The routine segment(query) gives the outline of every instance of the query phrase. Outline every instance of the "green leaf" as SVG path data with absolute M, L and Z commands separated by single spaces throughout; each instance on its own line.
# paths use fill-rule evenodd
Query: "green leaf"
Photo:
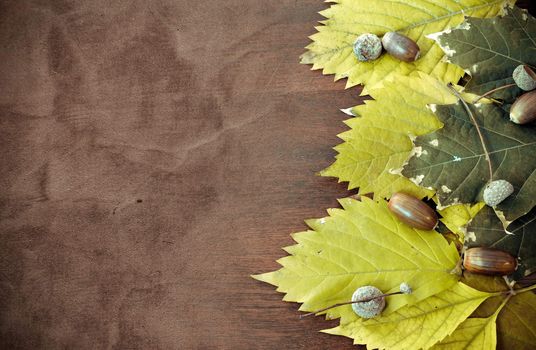
M 338 136 L 346 142 L 334 148 L 338 151 L 335 162 L 321 173 L 321 175 L 338 177 L 340 181 L 349 181 L 349 189 L 360 187 L 360 194 L 373 192 L 376 198 L 390 197 L 392 193 L 402 191 L 419 197 L 430 196 L 434 193 L 420 188 L 398 173 L 414 147 L 409 137 L 429 133 L 442 125 L 427 107 L 427 103 L 453 103 L 457 100 L 439 81 L 427 75 L 421 74 L 413 77 L 393 76 L 385 81 L 379 86 L 370 90 L 370 94 L 376 100 L 368 100 L 365 104 L 353 108 L 352 112 L 360 117 L 348 119 L 346 123 L 352 129 Z
M 368 348 L 391 349 L 428 349 L 451 333 L 485 300 L 489 297 L 489 293 L 479 291 L 467 286 L 460 282 L 448 289 L 436 295 L 430 297 L 412 306 L 408 306 L 386 316 L 364 321 L 358 317 L 345 322 L 340 321 L 342 325 L 324 332 L 332 334 L 341 335 L 353 338 L 356 344 L 367 344 Z
M 488 166 L 477 131 L 465 109 L 459 104 L 436 107 L 436 114 L 444 124 L 443 128 L 433 133 L 415 139 L 415 146 L 420 150 L 409 161 L 403 171 L 405 176 L 421 180 L 420 184 L 426 187 L 430 186 L 437 190 L 437 196 L 440 207 L 460 203 L 473 203 L 481 200 L 484 187 L 489 179 Z M 492 104 L 472 106 L 471 108 L 478 122 L 489 152 L 494 173 L 494 179 L 505 179 L 514 186 L 515 192 L 497 207 L 503 212 L 507 220 L 512 221 L 529 212 L 535 204 L 536 192 L 536 126 L 530 125 L 520 126 L 510 122 L 506 111 Z
M 466 320 L 456 329 L 454 333 L 433 347 L 432 350 L 457 350 L 461 349 L 472 350 L 495 350 L 497 341 L 496 328 L 496 321 L 497 315 L 486 318 L 470 318 Z
M 403 1 L 381 0 L 335 0 L 336 4 L 321 13 L 326 19 L 317 28 L 318 32 L 310 37 L 314 42 L 307 46 L 307 52 L 302 55 L 302 63 L 313 64 L 313 69 L 323 69 L 323 74 L 335 74 L 335 79 L 348 78 L 347 87 L 362 84 L 372 87 L 392 73 L 410 75 L 417 70 L 431 75 L 444 82 L 456 83 L 464 72 L 458 67 L 443 61 L 444 52 L 431 40 L 425 36 L 463 23 L 464 15 L 479 17 L 492 17 L 501 13 L 505 5 L 515 2 L 510 0 L 469 0 L 447 1 L 411 0 Z M 373 33 L 380 36 L 389 31 L 397 31 L 413 39 L 420 47 L 421 57 L 413 63 L 402 62 L 386 54 L 371 62 L 359 62 L 353 54 L 352 45 L 356 38 L 363 33 Z
M 417 302 L 451 287 L 459 278 L 451 273 L 459 260 L 459 256 L 454 246 L 448 244 L 442 236 L 433 231 L 424 231 L 413 229 L 401 223 L 388 209 L 385 201 L 376 202 L 364 197 L 362 202 L 347 198 L 340 201 L 344 209 L 329 209 L 330 217 L 306 221 L 313 230 L 292 234 L 297 244 L 284 249 L 292 256 L 284 257 L 278 261 L 283 267 L 277 271 L 255 276 L 256 279 L 278 286 L 278 291 L 286 293 L 284 300 L 303 303 L 300 310 L 311 311 L 323 308 L 340 302 L 349 301 L 354 291 L 360 286 L 373 285 L 385 292 L 398 291 L 400 283 L 407 282 L 413 289 L 412 295 L 401 295 L 391 299 L 384 313 L 394 312 L 405 305 Z M 357 317 L 349 305 L 332 309 L 327 312 L 329 318 L 345 317 L 353 319 Z
M 450 62 L 455 63 L 470 73 L 472 77 L 465 89 L 480 95 L 490 90 L 513 82 L 512 75 L 513 70 L 520 64 L 526 64 L 536 69 L 536 20 L 524 10 L 515 7 L 504 17 L 489 19 L 469 18 L 457 28 L 438 35 L 436 40 L 449 56 Z M 520 89 L 514 87 L 509 89 L 496 92 L 492 96 L 503 99 L 510 100 L 521 93 Z
M 497 248 L 508 252 L 519 259 L 518 267 L 514 276 L 516 280 L 536 271 L 536 208 L 530 211 L 528 214 L 509 224 L 505 230 L 501 221 L 490 207 L 484 207 L 475 217 L 470 223 L 467 228 L 466 243 L 467 247 L 474 247 L 481 246 Z

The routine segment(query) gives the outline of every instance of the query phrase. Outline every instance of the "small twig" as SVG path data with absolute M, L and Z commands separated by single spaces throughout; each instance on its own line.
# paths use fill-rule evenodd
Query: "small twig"
M 396 292 L 394 292 L 380 295 L 373 297 L 368 298 L 361 300 L 351 301 L 334 304 L 334 305 L 321 309 L 305 314 L 299 316 L 300 319 L 331 309 L 337 307 L 356 303 L 367 302 L 376 299 L 388 296 L 399 294 L 407 294 L 400 291 Z
M 450 83 L 448 86 L 454 94 L 461 102 L 471 119 L 475 127 L 481 142 L 483 150 L 485 154 L 485 158 L 488 163 L 490 182 L 492 181 L 493 177 L 493 171 L 490 157 L 485 143 L 484 138 L 481 132 L 478 124 L 475 117 L 467 104 L 458 91 L 453 88 Z
M 480 96 L 472 102 L 474 104 L 478 102 L 479 100 L 492 94 L 497 91 L 511 87 L 516 86 L 516 84 L 514 83 L 512 83 L 490 90 L 482 95 Z

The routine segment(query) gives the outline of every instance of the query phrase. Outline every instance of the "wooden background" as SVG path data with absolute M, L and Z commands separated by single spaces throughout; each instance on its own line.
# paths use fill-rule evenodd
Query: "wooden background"
M 274 260 L 286 254 L 279 248 L 293 243 L 288 233 L 304 230 L 303 219 L 325 215 L 325 208 L 337 206 L 336 198 L 349 195 L 344 185 L 314 175 L 333 161 L 336 134 L 345 131 L 344 116 L 338 109 L 359 104 L 358 89 L 343 91 L 345 85 L 297 63 L 325 4 L 317 0 L 231 1 L 135 0 L 131 1 L 0 0 L 0 145 L 2 152 L 0 167 L 0 349 L 352 349 L 351 341 L 316 332 L 337 324 L 317 318 L 298 320 L 297 305 L 281 302 L 273 287 L 250 279 L 249 275 L 279 268 Z

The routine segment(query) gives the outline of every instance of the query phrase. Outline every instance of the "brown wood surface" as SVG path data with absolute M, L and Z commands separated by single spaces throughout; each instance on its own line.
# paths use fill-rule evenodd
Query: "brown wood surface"
M 281 248 L 292 243 L 289 233 L 304 229 L 303 219 L 325 215 L 325 208 L 337 206 L 336 198 L 347 195 L 345 186 L 314 174 L 331 163 L 345 117 L 338 109 L 358 104 L 358 90 L 342 91 L 345 85 L 297 63 L 324 5 L 320 0 L 230 1 L 137 0 L 133 1 L 4 1 L 0 1 L 0 124 L 1 160 L 0 349 L 353 349 L 350 340 L 322 334 L 317 330 L 336 325 L 317 318 L 298 320 L 297 305 L 284 303 L 272 287 L 252 279 L 248 275 L 277 269 L 275 260 L 285 255 Z
M 140 0 L 127 1 L 0 0 L 0 144 L 2 155 L 0 166 L 0 349 L 354 349 L 350 340 L 316 332 L 337 324 L 317 318 L 298 320 L 297 305 L 282 302 L 273 287 L 250 279 L 249 275 L 279 268 L 275 260 L 285 255 L 281 248 L 292 243 L 289 233 L 305 229 L 302 219 L 323 216 L 326 208 L 337 206 L 336 198 L 348 195 L 344 185 L 314 175 L 332 162 L 338 133 L 345 131 L 344 116 L 338 109 L 359 103 L 358 90 L 343 91 L 344 82 L 335 82 L 297 61 L 325 4 L 318 0 L 228 1 Z

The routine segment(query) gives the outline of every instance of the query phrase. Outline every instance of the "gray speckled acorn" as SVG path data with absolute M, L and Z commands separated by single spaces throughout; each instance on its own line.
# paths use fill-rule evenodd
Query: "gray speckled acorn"
M 483 199 L 485 203 L 489 206 L 494 207 L 499 204 L 503 201 L 514 192 L 514 188 L 508 181 L 504 180 L 496 180 L 491 182 L 485 187 L 483 195 Z
M 359 36 L 356 40 L 353 45 L 353 51 L 356 56 L 358 60 L 363 62 L 377 59 L 381 55 L 382 51 L 382 43 L 380 38 L 373 34 L 367 33 Z
M 512 76 L 516 84 L 519 88 L 523 90 L 528 91 L 536 89 L 536 74 L 529 66 L 525 65 L 519 65 L 514 69 Z
M 385 297 L 374 299 L 367 302 L 356 303 L 352 304 L 352 308 L 355 313 L 359 316 L 363 318 L 373 318 L 381 314 L 385 307 L 386 306 Z M 352 301 L 364 300 L 373 297 L 378 296 L 383 294 L 383 292 L 377 288 L 373 286 L 364 286 L 359 288 L 353 293 L 352 297 Z

